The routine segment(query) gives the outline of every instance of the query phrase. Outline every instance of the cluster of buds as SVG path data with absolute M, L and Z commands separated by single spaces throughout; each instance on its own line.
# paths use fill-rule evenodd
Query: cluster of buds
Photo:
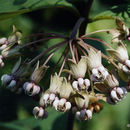
M 26 82 L 23 84 L 23 88 L 26 94 L 30 96 L 34 96 L 39 94 L 41 92 L 41 88 L 37 85 L 35 84 L 38 84 L 44 75 L 48 67 L 44 66 L 45 65 L 40 66 L 39 64 L 39 60 L 31 76 L 30 77 L 31 82 Z
M 129 59 L 127 50 L 125 45 L 121 42 L 119 42 L 116 50 L 112 49 L 107 49 L 107 50 L 109 53 L 114 59 L 114 60 L 118 61 L 120 67 L 125 73 L 130 74 L 130 60 Z
M 36 86 L 35 83 L 29 82 L 25 82 L 23 86 L 23 88 L 26 94 L 30 96 L 34 96 L 38 94 L 39 94 L 40 90 L 40 88 L 37 84 Z
M 0 59 L 0 67 L 2 68 L 4 65 L 3 59 L 6 59 L 12 57 L 21 55 L 20 54 L 19 49 L 22 47 L 18 46 L 21 44 L 21 40 L 22 36 L 21 32 L 18 30 L 17 30 L 15 26 L 13 26 L 13 30 L 12 34 L 8 37 L 8 39 L 4 37 L 0 39 L 0 48 L 1 52 Z
M 92 111 L 88 109 L 89 110 L 85 109 L 84 110 L 78 111 L 76 113 L 76 118 L 79 120 L 88 120 L 92 118 Z
M 12 91 L 16 91 L 20 93 L 23 89 L 26 95 L 34 97 L 40 97 L 39 106 L 34 107 L 33 112 L 35 118 L 39 119 L 43 119 L 47 118 L 48 114 L 45 109 L 48 107 L 52 107 L 57 111 L 63 112 L 72 111 L 75 115 L 77 119 L 82 121 L 91 119 L 94 113 L 98 113 L 103 109 L 103 105 L 100 102 L 101 100 L 110 104 L 115 104 L 121 101 L 125 97 L 127 93 L 130 89 L 130 62 L 127 50 L 125 46 L 122 41 L 127 38 L 129 38 L 130 33 L 129 30 L 120 19 L 116 19 L 117 29 L 110 29 L 109 33 L 113 35 L 112 43 L 115 42 L 118 48 L 114 49 L 108 45 L 109 49 L 107 50 L 111 57 L 109 57 L 104 54 L 99 50 L 86 43 L 81 39 L 85 38 L 83 36 L 77 39 L 70 40 L 70 37 L 65 41 L 52 46 L 33 59 L 27 63 L 26 62 L 22 63 L 21 58 L 17 62 L 10 75 L 6 74 L 1 77 L 2 84 Z M 7 58 L 15 55 L 19 55 L 19 49 L 23 47 L 18 45 L 21 43 L 21 33 L 14 28 L 13 29 L 13 33 L 8 39 L 4 38 L 0 39 L 1 50 L 2 50 L 0 58 L 0 67 L 4 66 L 3 58 Z M 59 65 L 63 55 L 64 58 L 58 74 L 56 73 L 51 75 L 49 87 L 46 90 L 38 85 L 41 80 L 49 67 L 46 65 L 49 60 L 54 53 L 58 49 L 66 43 L 69 43 L 65 49 L 63 54 L 58 62 Z M 112 70 L 112 69 L 106 67 L 102 62 L 102 57 L 109 61 L 117 69 Z M 40 63 L 39 59 L 43 56 L 46 51 L 47 54 L 50 50 L 50 53 L 46 61 L 40 67 Z M 128 87 L 121 87 L 118 80 L 119 76 L 124 81 L 128 83 Z M 73 56 L 68 58 L 69 54 L 69 48 L 72 55 Z M 33 65 L 37 60 L 38 62 L 34 68 L 32 68 Z M 62 77 L 63 72 L 68 72 L 63 75 Z M 79 50 L 81 54 L 78 54 Z M 67 63 L 67 65 L 64 64 Z
M 116 87 L 112 89 L 110 95 L 112 102 L 116 103 L 122 100 L 127 93 L 126 89 L 124 88 Z
M 130 33 L 129 29 L 124 23 L 121 19 L 117 18 L 116 17 L 116 22 L 117 28 L 116 29 L 112 29 L 108 32 L 112 35 L 112 43 L 118 43 L 122 41 L 123 40 L 127 40 L 125 39 L 130 40 Z
M 104 81 L 109 74 L 105 67 L 102 65 L 101 55 L 101 51 L 96 52 L 96 51 L 91 48 L 90 49 L 88 53 L 89 54 L 87 58 L 87 61 L 89 69 L 92 71 L 92 75 L 90 76 L 92 76 L 92 80 L 94 81 L 98 80 L 102 80 L 103 79 Z
M 2 83 L 5 87 L 13 92 L 20 93 L 22 92 L 22 88 L 21 87 L 17 87 L 19 83 L 20 82 L 16 79 L 15 79 L 13 75 L 4 74 L 1 78 Z
M 81 57 L 80 61 L 78 63 L 74 63 L 76 62 L 70 59 L 68 61 L 70 68 L 72 75 L 73 73 L 74 80 L 72 84 L 73 89 L 77 91 L 87 91 L 90 85 L 90 80 L 88 79 L 84 79 L 87 69 L 87 66 L 86 57 Z
M 48 107 L 50 104 L 51 106 L 55 103 L 54 102 L 58 100 L 59 102 L 59 98 L 57 97 L 56 96 L 54 93 L 48 94 L 50 93 L 44 93 L 41 97 L 40 102 L 40 106 L 44 107 Z
M 78 78 L 78 80 L 77 81 L 73 81 L 72 86 L 76 91 L 80 91 L 84 90 L 87 91 L 90 85 L 90 80 L 88 79 Z
M 51 77 L 51 81 L 49 90 L 42 95 L 40 101 L 40 105 L 43 107 L 47 107 L 48 105 L 52 106 L 58 111 L 66 112 L 67 111 L 71 109 L 71 103 L 68 101 L 66 100 L 69 100 L 69 97 L 72 92 L 73 91 L 70 83 L 68 82 L 67 82 L 66 78 L 60 77 L 56 74 L 55 75 Z M 60 99 L 58 96 L 59 93 Z

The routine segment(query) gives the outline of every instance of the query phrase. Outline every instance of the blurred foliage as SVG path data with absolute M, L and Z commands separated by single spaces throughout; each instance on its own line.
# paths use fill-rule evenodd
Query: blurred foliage
M 0 0 L 0 37 L 7 36 L 11 33 L 12 29 L 12 25 L 16 25 L 16 27 L 20 29 L 25 37 L 29 36 L 29 35 L 41 32 L 49 32 L 63 34 L 68 36 L 72 31 L 72 29 L 78 18 L 80 13 L 83 11 L 84 4 L 87 0 L 35 0 Z M 67 130 L 67 122 L 68 114 L 59 113 L 52 109 L 48 108 L 49 113 L 49 117 L 45 120 L 35 120 L 32 116 L 32 109 L 37 103 L 35 102 L 29 97 L 23 94 L 21 95 L 17 95 L 1 87 L 0 92 L 0 129 L 3 130 L 54 130 L 52 129 L 61 130 Z M 95 114 L 92 120 L 88 121 L 82 122 L 75 120 L 74 125 L 74 130 L 114 130 L 116 129 L 121 130 L 125 130 L 129 129 L 126 124 L 130 124 L 130 94 L 129 93 L 125 99 L 122 102 L 115 106 L 112 106 L 104 103 L 104 109 L 99 114 Z M 106 29 L 115 27 L 115 23 L 112 16 L 118 16 L 125 20 L 130 28 L 130 0 L 112 0 L 114 1 L 106 0 L 94 0 L 91 11 L 90 16 L 94 22 L 90 23 L 87 28 L 86 33 L 101 29 Z M 25 56 L 29 55 L 29 58 L 36 55 L 46 47 L 60 41 L 60 39 L 46 41 L 46 45 L 39 49 L 35 46 L 30 47 L 24 52 Z M 11 59 L 4 68 L 0 72 L 0 76 L 5 73 L 10 73 L 16 59 Z M 111 37 L 104 33 L 100 33 L 95 35 L 94 36 L 103 40 L 110 43 Z M 95 46 L 105 52 L 104 46 L 98 42 L 86 41 Z M 54 64 L 57 60 L 60 54 L 61 50 L 59 50 L 55 55 L 54 59 L 50 62 L 50 66 L 54 66 Z M 48 80 L 49 73 L 48 72 L 43 80 L 42 79 L 41 85 L 46 87 L 49 81 Z M 28 39 L 24 39 L 23 38 L 24 42 L 29 42 L 32 38 Z M 127 42 L 128 50 L 130 50 L 130 44 Z M 33 36 L 33 41 L 35 38 Z

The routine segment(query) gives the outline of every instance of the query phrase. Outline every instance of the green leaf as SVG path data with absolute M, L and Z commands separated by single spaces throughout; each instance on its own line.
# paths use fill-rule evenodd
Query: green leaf
M 56 128 L 56 130 L 66 130 L 67 128 L 67 120 L 68 114 L 60 113 L 51 108 L 48 108 L 49 114 L 48 118 L 46 119 L 42 119 L 44 120 L 40 119 L 38 120 L 33 117 L 27 118 L 27 119 L 12 121 L 13 122 L 9 122 L 3 123 L 5 122 L 0 122 L 0 129 L 4 128 L 7 129 L 9 128 L 9 130 L 11 129 L 12 130 L 30 130 L 40 128 L 38 129 L 45 130 L 51 130 L 52 128 Z
M 114 18 L 118 16 L 119 17 L 120 17 L 125 20 L 130 21 L 130 3 L 126 3 L 121 5 L 115 6 L 114 6 L 106 11 L 103 12 L 99 14 L 93 18 L 92 17 L 92 21 L 94 21 L 94 22 L 99 20 L 110 19 L 116 19 Z
M 39 9 L 45 8 L 60 7 L 62 8 L 63 7 L 70 9 L 70 10 L 75 12 L 78 13 L 77 9 L 71 4 L 65 0 L 5 0 L 7 1 L 3 0 L 0 0 L 0 20 L 4 20 L 5 19 L 10 18 L 17 15 L 29 12 Z

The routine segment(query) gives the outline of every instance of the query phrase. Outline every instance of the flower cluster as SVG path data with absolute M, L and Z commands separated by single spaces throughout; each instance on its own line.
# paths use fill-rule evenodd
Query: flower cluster
M 127 49 L 124 43 L 123 44 L 124 40 L 129 40 L 129 34 L 130 36 L 129 28 L 118 18 L 116 18 L 117 29 L 109 29 L 108 33 L 112 34 L 112 41 L 116 46 L 116 50 L 107 44 L 107 51 L 111 56 L 104 55 L 101 51 L 86 43 L 82 40 L 89 38 L 86 36 L 82 36 L 76 39 L 67 38 L 63 37 L 65 40 L 50 47 L 45 50 L 39 55 L 35 57 L 29 62 L 26 59 L 23 63 L 21 57 L 12 70 L 11 74 L 4 74 L 1 79 L 4 86 L 12 91 L 19 93 L 23 91 L 29 96 L 33 97 L 38 96 L 39 106 L 34 107 L 33 112 L 35 118 L 40 118 L 44 119 L 47 118 L 48 114 L 46 110 L 49 107 L 53 107 L 56 111 L 65 112 L 71 111 L 79 121 L 88 120 L 92 118 L 94 113 L 100 112 L 103 108 L 102 101 L 111 104 L 116 104 L 123 100 L 129 90 L 130 78 L 130 62 L 128 54 Z M 14 27 L 12 36 L 11 34 L 8 39 L 4 38 L 0 39 L 1 51 L 2 49 L 0 60 L 0 67 L 4 66 L 3 59 L 12 56 L 20 54 L 19 50 L 24 47 L 21 44 L 21 33 Z M 54 55 L 56 51 L 65 45 L 67 46 L 57 64 L 61 63 L 61 68 L 58 67 L 59 71 L 51 74 L 49 80 L 49 86 L 46 90 L 43 86 L 39 86 L 40 81 L 46 75 L 46 71 L 49 69 L 48 62 L 53 55 Z M 105 65 L 102 61 L 103 57 L 107 61 L 114 67 L 111 69 Z M 120 86 L 118 78 L 129 84 L 127 87 Z M 39 60 L 46 54 L 48 54 L 48 56 L 44 62 Z M 59 35 L 54 34 L 50 34 L 52 38 L 60 37 Z M 27 44 L 27 46 L 37 43 L 38 42 L 32 42 L 31 44 Z M 46 35 L 45 39 L 49 37 Z M 92 40 L 96 39 L 91 38 Z

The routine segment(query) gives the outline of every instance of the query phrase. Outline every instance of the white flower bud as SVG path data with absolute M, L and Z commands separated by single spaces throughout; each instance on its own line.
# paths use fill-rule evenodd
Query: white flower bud
M 83 121 L 85 118 L 85 110 L 81 110 L 80 113 L 80 117 Z
M 71 109 L 71 103 L 70 102 L 66 102 L 65 105 L 66 110 L 64 111 L 67 111 Z
M 98 68 L 100 72 L 106 71 L 104 70 L 106 69 L 102 66 L 101 66 Z
M 90 80 L 89 79 L 85 79 L 84 81 L 86 88 L 87 90 L 90 85 Z
M 33 112 L 33 113 L 36 119 L 37 118 L 42 118 L 44 114 L 44 109 L 41 107 L 34 107 Z
M 122 70 L 126 73 L 130 74 L 130 71 L 126 65 L 123 65 L 122 68 Z
M 31 93 L 29 93 L 33 86 L 33 84 L 32 83 L 28 83 L 26 87 L 25 88 L 25 93 L 28 93 L 26 94 L 31 95 Z
M 55 94 L 51 93 L 53 94 L 50 94 L 49 100 L 51 105 L 55 99 Z
M 12 79 L 10 75 L 4 74 L 1 78 L 2 83 L 5 87 L 7 84 L 8 83 L 12 80 L 10 79 Z
M 105 69 L 103 66 L 100 66 L 98 69 L 102 75 L 102 76 L 105 80 L 106 78 L 109 74 Z
M 3 61 L 0 65 L 1 68 L 4 67 L 4 63 Z
M 25 91 L 26 90 L 30 90 L 32 88 L 33 84 L 28 82 L 27 81 L 25 85 L 24 86 Z
M 39 110 L 38 117 L 43 117 L 44 113 L 44 109 L 40 107 Z
M 121 100 L 117 97 L 117 95 L 116 91 L 112 90 L 111 93 L 111 98 L 116 102 Z
M 90 110 L 86 110 L 86 112 L 88 119 L 91 119 L 92 117 L 92 111 Z
M 27 95 L 32 96 L 33 96 L 39 93 L 40 91 L 40 87 L 34 84 L 35 83 L 30 83 L 26 82 L 23 86 L 23 87 L 25 91 L 26 94 L 27 92 Z
M 0 64 L 3 62 L 1 58 L 0 60 Z
M 82 86 L 84 82 L 83 78 L 78 78 L 78 83 L 81 88 L 82 88 Z
M 47 92 L 43 97 L 43 101 L 46 107 L 47 104 L 48 99 L 49 101 L 49 94 Z
M 40 87 L 36 85 L 35 86 L 34 84 L 33 89 L 31 96 L 33 96 L 39 93 L 40 91 Z
M 92 73 L 93 75 L 98 77 L 98 70 L 96 69 L 92 69 Z
M 6 43 L 4 46 L 3 44 L 0 48 L 0 50 L 3 50 L 7 47 Z
M 4 56 L 0 55 L 0 59 L 3 59 L 3 57 Z
M 65 105 L 66 101 L 67 100 L 63 98 L 61 99 L 60 100 L 58 106 L 62 106 L 61 107 Z
M 121 88 L 126 96 L 127 93 L 127 89 L 123 87 Z
M 4 38 L 0 38 L 0 44 L 4 44 L 7 40 L 7 38 L 3 37 Z
M 72 86 L 75 90 L 79 91 L 78 86 L 78 81 L 73 81 Z
M 116 92 L 121 96 L 119 97 L 123 98 L 124 94 L 123 90 L 119 87 L 116 89 Z
M 27 86 L 29 83 L 30 82 L 25 82 L 23 85 L 23 89 L 25 90 Z
M 76 117 L 78 120 L 82 120 L 80 118 L 80 112 L 78 110 L 76 113 Z
M 14 80 L 13 79 L 7 87 L 8 88 L 12 88 L 16 86 L 16 81 Z
M 130 69 L 130 60 L 126 60 L 125 63 Z
M 59 98 L 57 97 L 55 97 L 55 100 L 59 100 Z
M 57 110 L 58 105 L 59 103 L 59 99 L 55 99 L 53 103 L 53 107 Z

